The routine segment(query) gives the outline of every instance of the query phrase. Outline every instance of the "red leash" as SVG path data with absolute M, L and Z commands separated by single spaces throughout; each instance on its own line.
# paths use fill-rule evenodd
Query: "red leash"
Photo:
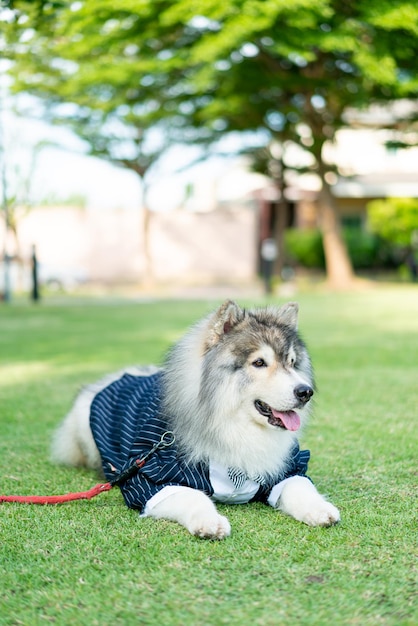
M 62 495 L 48 496 L 28 496 L 8 495 L 10 496 L 0 495 L 0 502 L 35 504 L 44 505 L 52 505 L 64 503 L 71 501 L 85 499 L 90 499 L 105 491 L 110 490 L 113 486 L 110 482 L 108 483 L 98 484 L 89 490 L 82 492 L 70 493 Z
M 132 464 L 122 471 L 118 473 L 112 466 L 112 470 L 116 472 L 114 477 L 107 483 L 100 483 L 93 487 L 87 491 L 51 496 L 34 496 L 0 495 L 0 502 L 51 505 L 59 504 L 82 499 L 90 499 L 98 495 L 103 492 L 108 491 L 116 485 L 122 484 L 142 468 L 150 456 L 158 449 L 168 447 L 174 443 L 175 439 L 174 435 L 170 430 L 163 433 L 159 441 L 140 459 L 135 460 Z

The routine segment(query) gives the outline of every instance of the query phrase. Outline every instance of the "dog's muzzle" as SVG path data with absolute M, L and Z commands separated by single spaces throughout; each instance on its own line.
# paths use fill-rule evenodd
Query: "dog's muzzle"
M 298 401 L 303 405 L 307 404 L 313 395 L 314 391 L 311 387 L 305 384 L 301 384 L 294 388 L 294 394 Z

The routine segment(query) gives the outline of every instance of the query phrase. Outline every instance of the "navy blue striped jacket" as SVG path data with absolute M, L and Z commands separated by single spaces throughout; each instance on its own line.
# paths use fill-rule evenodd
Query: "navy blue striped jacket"
M 162 379 L 161 372 L 148 376 L 134 376 L 126 374 L 96 395 L 91 406 L 90 423 L 93 435 L 101 456 L 103 470 L 107 479 L 112 481 L 118 473 L 122 472 L 147 453 L 160 439 L 163 433 L 170 430 L 170 426 L 161 409 L 161 397 Z M 164 487 L 170 485 L 178 485 L 190 487 L 202 491 L 210 496 L 214 493 L 209 478 L 209 467 L 203 463 L 190 465 L 179 455 L 175 442 L 172 446 L 156 450 L 141 469 L 119 486 L 126 503 L 131 508 L 143 510 L 148 500 Z M 301 451 L 296 443 L 285 470 L 268 484 L 263 484 L 253 500 L 266 501 L 272 487 L 287 477 L 306 474 L 310 451 Z

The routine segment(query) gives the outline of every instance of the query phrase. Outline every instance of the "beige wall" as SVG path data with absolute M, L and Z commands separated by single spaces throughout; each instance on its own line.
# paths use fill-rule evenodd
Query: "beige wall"
M 39 262 L 44 266 L 64 272 L 76 272 L 84 275 L 88 281 L 109 283 L 140 283 L 146 280 L 145 271 L 146 265 L 144 253 L 143 215 L 141 211 L 131 210 L 90 210 L 68 207 L 41 207 L 33 209 L 19 220 L 20 249 L 23 257 L 29 260 L 32 244 L 36 245 Z M 183 284 L 248 282 L 254 278 L 256 265 L 256 210 L 249 207 L 238 207 L 200 213 L 178 210 L 165 213 L 153 213 L 150 220 L 149 238 L 153 277 L 160 283 L 173 281 Z M 3 241 L 2 224 L 0 226 L 0 236 Z
M 228 283 L 248 281 L 254 279 L 256 264 L 257 234 L 256 213 L 254 209 L 240 207 L 236 209 L 223 209 L 202 213 L 194 213 L 183 211 L 178 211 L 167 213 L 153 213 L 151 221 L 150 234 L 152 261 L 155 276 L 157 280 L 180 279 L 187 283 L 199 281 L 214 281 Z

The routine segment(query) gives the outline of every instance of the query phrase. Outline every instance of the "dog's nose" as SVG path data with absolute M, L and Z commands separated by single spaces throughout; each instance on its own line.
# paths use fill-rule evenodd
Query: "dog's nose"
M 309 401 L 312 396 L 314 392 L 313 389 L 309 386 L 305 384 L 301 384 L 294 388 L 294 394 L 298 400 L 304 404 L 305 404 Z

